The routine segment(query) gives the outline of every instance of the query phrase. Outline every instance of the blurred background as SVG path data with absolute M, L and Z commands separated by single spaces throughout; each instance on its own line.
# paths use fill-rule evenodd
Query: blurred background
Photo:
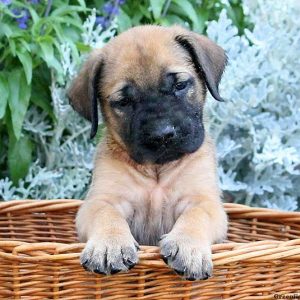
M 224 195 L 224 201 L 288 210 L 299 210 L 300 192 L 300 0 L 150 0 L 140 1 L 128 0 L 96 1 L 24 0 L 20 1 L 0 0 L 0 200 L 32 198 L 40 199 L 63 198 L 84 198 L 91 176 L 94 148 L 97 140 L 101 139 L 101 129 L 95 141 L 89 139 L 90 124 L 77 115 L 70 106 L 66 97 L 66 90 L 91 48 L 101 47 L 117 34 L 133 26 L 141 24 L 160 24 L 165 25 L 180 24 L 196 32 L 206 35 L 225 49 L 229 58 L 229 63 L 220 86 L 221 95 L 226 99 L 226 103 L 218 103 L 209 97 L 206 107 L 206 123 L 217 144 L 220 182 Z

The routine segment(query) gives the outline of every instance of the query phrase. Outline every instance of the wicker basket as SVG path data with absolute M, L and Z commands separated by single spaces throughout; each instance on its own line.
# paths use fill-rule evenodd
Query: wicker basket
M 281 295 L 288 296 L 292 294 L 300 296 L 300 212 L 282 212 L 227 203 L 225 207 L 230 217 L 229 243 L 213 245 L 214 276 L 210 280 L 190 282 L 183 280 L 169 269 L 161 259 L 157 247 L 141 247 L 139 264 L 127 273 L 105 276 L 89 273 L 83 270 L 79 263 L 79 255 L 84 245 L 77 241 L 74 226 L 74 216 L 82 201 L 78 200 L 54 200 L 46 201 L 24 200 L 0 203 L 0 299 L 156 299 L 266 299 L 279 299 Z

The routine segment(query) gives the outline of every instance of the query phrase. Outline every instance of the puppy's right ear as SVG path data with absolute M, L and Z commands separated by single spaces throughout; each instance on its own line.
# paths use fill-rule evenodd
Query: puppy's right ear
M 67 95 L 73 108 L 81 115 L 92 123 L 91 131 L 90 135 L 92 139 L 96 135 L 98 126 L 98 101 L 100 97 L 100 80 L 103 67 L 103 59 L 101 54 L 101 50 L 97 49 L 91 53 L 78 75 L 73 81 L 68 91 Z
M 219 46 L 210 40 L 206 37 L 187 30 L 182 28 L 178 26 L 174 26 L 175 31 L 176 35 L 175 40 L 189 55 L 189 59 L 193 64 L 196 71 L 200 79 L 204 81 L 209 91 L 214 98 L 219 101 L 224 101 L 219 94 L 218 87 L 223 73 L 227 63 L 227 57 L 225 51 Z

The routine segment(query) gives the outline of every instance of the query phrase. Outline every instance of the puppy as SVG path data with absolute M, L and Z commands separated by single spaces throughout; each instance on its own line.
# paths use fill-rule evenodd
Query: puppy
M 218 91 L 218 86 L 226 64 L 226 56 L 223 50 L 207 38 L 176 26 L 168 28 L 148 25 L 133 28 L 115 38 L 102 48 L 92 52 L 70 89 L 68 95 L 75 110 L 92 122 L 91 137 L 96 134 L 98 122 L 98 102 L 100 105 L 107 130 L 97 150 L 92 182 L 87 196 L 77 215 L 76 224 L 80 240 L 87 242 L 81 257 L 81 263 L 87 270 L 102 274 L 112 274 L 132 268 L 138 261 L 138 244 L 159 245 L 164 259 L 169 266 L 186 279 L 192 280 L 209 278 L 212 273 L 211 244 L 224 239 L 227 229 L 227 220 L 220 198 L 220 190 L 218 186 L 214 145 L 205 130 L 202 117 L 207 88 L 216 100 L 222 101 Z

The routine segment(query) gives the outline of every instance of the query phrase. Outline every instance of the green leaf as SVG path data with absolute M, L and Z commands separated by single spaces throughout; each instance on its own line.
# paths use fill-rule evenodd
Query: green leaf
M 76 27 L 80 30 L 82 30 L 82 23 L 75 19 L 71 17 L 65 16 L 61 16 L 63 17 L 55 17 L 54 20 L 62 24 L 68 24 L 69 27 L 70 23 L 72 25 L 75 27 Z
M 151 14 L 148 8 L 142 5 L 139 5 L 139 9 L 143 16 L 147 18 L 147 19 L 151 19 Z
M 132 17 L 130 14 L 132 25 L 135 26 L 140 25 L 141 21 L 143 17 L 143 13 L 140 11 L 135 11 L 135 12 Z
M 9 93 L 9 88 L 7 80 L 4 74 L 0 74 L 0 110 L 0 119 L 2 119 L 5 113 L 8 99 Z
M 30 6 L 31 5 L 25 4 L 26 5 L 26 9 L 28 9 L 31 15 L 31 17 L 33 21 L 33 23 L 34 23 L 38 22 L 40 18 L 35 9 Z
M 86 4 L 84 0 L 78 0 L 79 5 L 84 9 L 86 9 Z
M 48 66 L 54 68 L 60 75 L 63 71 L 62 68 L 58 60 L 55 58 L 54 53 L 54 49 L 52 43 L 46 40 L 42 40 L 44 41 L 40 42 L 40 46 L 42 51 L 42 56 L 44 60 Z
M 60 7 L 56 9 L 51 12 L 51 16 L 63 16 L 69 14 L 74 14 L 76 12 L 84 12 L 91 11 L 91 9 L 84 8 L 72 5 L 61 5 Z
M 184 27 L 185 26 L 185 22 L 183 18 L 182 20 L 179 16 L 172 14 L 168 14 L 168 15 L 160 20 L 160 24 L 164 26 L 171 26 L 172 24 L 176 24 L 180 25 Z
M 83 43 L 78 42 L 77 44 L 76 42 L 76 46 L 79 51 L 83 53 L 87 53 L 87 52 L 91 51 L 92 47 L 91 49 L 91 46 L 83 44 Z
M 37 43 L 47 43 L 52 44 L 54 42 L 54 38 L 52 36 L 48 35 L 43 35 L 45 36 L 41 36 L 37 39 Z
M 150 0 L 150 6 L 152 10 L 154 18 L 157 19 L 161 16 L 161 14 L 165 1 L 166 0 Z
M 60 40 L 67 41 L 69 41 L 69 44 L 72 44 L 78 41 L 82 40 L 81 35 L 80 37 L 79 31 L 75 29 L 75 28 L 71 26 L 67 27 L 68 26 L 62 26 L 62 36 Z M 56 42 L 58 44 L 62 43 L 57 39 Z
M 17 55 L 23 66 L 26 77 L 27 83 L 30 84 L 32 79 L 32 60 L 31 56 L 28 52 L 22 51 L 24 52 L 18 51 L 17 50 Z
M 10 26 L 2 22 L 1 26 L 0 27 L 0 36 L 4 35 L 9 38 L 13 33 L 13 32 L 10 27 Z
M 181 8 L 181 9 L 190 20 L 192 21 L 193 25 L 193 30 L 197 31 L 198 32 L 202 32 L 202 29 L 199 22 L 197 14 L 193 6 L 190 1 L 186 0 L 173 0 L 174 3 Z
M 12 39 L 8 39 L 10 50 L 13 56 L 16 56 L 16 44 L 14 40 Z
M 8 102 L 11 114 L 12 121 L 14 134 L 17 140 L 20 138 L 23 121 L 28 107 L 31 91 L 31 87 L 27 84 L 24 72 L 19 69 L 14 69 L 16 70 L 11 71 L 8 76 L 9 94 Z
M 52 59 L 54 55 L 53 47 L 52 42 L 50 42 L 46 40 L 45 40 L 41 42 L 40 45 L 42 52 L 43 55 L 45 59 L 46 64 L 48 59 Z
M 117 20 L 118 20 L 118 28 L 119 32 L 122 32 L 128 29 L 133 26 L 132 25 L 131 19 L 121 8 L 119 16 Z
M 37 43 L 40 40 L 48 39 L 50 37 L 49 34 L 49 29 L 51 32 L 51 28 L 54 23 L 53 22 L 50 22 L 49 17 L 45 18 L 42 18 L 38 20 L 32 25 L 31 30 L 32 36 L 37 39 Z M 41 37 L 41 32 L 43 32 L 43 34 Z M 47 28 L 50 27 L 50 29 Z M 51 39 L 53 39 L 52 36 Z
M 31 52 L 31 48 L 30 44 L 25 41 L 24 39 L 20 39 L 20 41 L 23 47 L 29 52 Z
M 23 136 L 17 141 L 14 137 L 10 137 L 9 145 L 8 150 L 8 164 L 10 176 L 14 184 L 18 183 L 19 179 L 25 177 L 28 172 L 31 163 L 33 146 L 31 142 L 28 137 Z
M 201 28 L 203 29 L 199 31 L 199 33 L 203 33 L 204 29 L 209 18 L 209 12 L 212 12 L 204 8 L 200 7 L 197 12 L 198 18 L 199 23 Z
M 32 83 L 32 89 L 30 101 L 36 105 L 37 106 L 41 108 L 46 112 L 47 112 L 52 119 L 55 120 L 55 116 L 53 112 L 53 109 L 51 105 L 51 94 L 49 86 L 50 76 L 50 72 L 48 68 L 44 65 L 36 69 L 35 70 L 33 74 L 33 78 L 38 78 L 38 80 L 33 80 Z

